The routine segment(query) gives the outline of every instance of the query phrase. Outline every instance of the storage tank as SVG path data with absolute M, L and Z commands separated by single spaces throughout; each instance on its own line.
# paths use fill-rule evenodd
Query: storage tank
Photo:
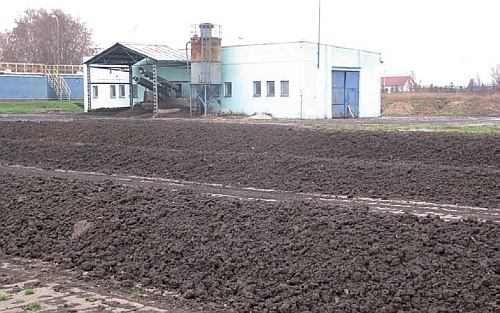
M 201 23 L 200 25 L 191 25 L 191 84 L 195 85 L 214 84 L 222 84 L 221 69 L 221 26 L 208 23 Z
M 206 115 L 209 109 L 210 102 L 218 103 L 218 109 L 220 112 L 220 100 L 219 100 L 222 81 L 221 68 L 221 26 L 208 23 L 202 23 L 198 25 L 191 25 L 191 69 L 190 78 L 191 86 L 197 91 L 197 100 L 204 106 L 204 114 Z

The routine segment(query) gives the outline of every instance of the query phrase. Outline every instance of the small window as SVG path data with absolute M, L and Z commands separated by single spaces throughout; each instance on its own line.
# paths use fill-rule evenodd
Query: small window
M 225 93 L 224 94 L 225 97 L 232 97 L 232 82 L 225 82 L 224 87 L 225 87 L 224 90 Z
M 125 98 L 125 91 L 126 93 L 125 85 L 119 85 L 119 97 L 121 98 Z
M 289 95 L 289 81 L 281 81 L 281 96 L 284 97 L 288 97 Z
M 256 97 L 260 97 L 261 95 L 261 82 L 259 81 L 254 81 L 253 84 L 253 96 Z
M 92 86 L 92 94 L 93 98 L 98 98 L 98 86 Z
M 267 81 L 267 96 L 270 97 L 274 97 L 275 95 L 275 82 L 273 81 Z
M 134 98 L 138 98 L 138 86 L 139 85 L 135 84 L 133 85 L 132 86 L 132 97 Z
M 110 85 L 110 98 L 116 98 L 116 85 Z

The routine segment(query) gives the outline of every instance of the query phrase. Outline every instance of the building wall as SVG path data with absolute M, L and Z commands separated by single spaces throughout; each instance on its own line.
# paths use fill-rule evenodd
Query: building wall
M 19 100 L 37 100 L 58 99 L 58 97 L 55 90 L 51 88 L 46 76 L 41 74 L 2 74 L 0 77 L 0 99 Z M 71 89 L 71 99 L 82 99 L 84 95 L 83 90 L 83 75 L 62 75 Z
M 129 79 L 129 73 L 121 71 L 97 68 L 90 68 L 90 80 L 91 84 L 90 93 L 90 97 L 88 95 L 88 89 L 86 85 L 87 79 L 87 66 L 84 64 L 84 76 L 83 80 L 84 98 L 84 111 L 87 112 L 91 110 L 102 108 L 129 107 L 130 103 L 129 90 L 130 90 Z M 124 94 L 120 93 L 120 88 L 124 88 Z M 114 95 L 110 92 L 114 87 Z M 90 98 L 90 107 L 88 101 L 89 98 Z
M 381 69 L 380 54 L 372 53 L 360 50 L 359 55 L 361 65 L 360 84 L 360 92 L 359 96 L 360 106 L 359 117 L 379 117 L 381 114 L 381 92 L 379 85 Z
M 320 45 L 318 58 L 318 44 L 310 42 L 294 42 L 292 43 L 275 43 L 222 47 L 221 57 L 222 61 L 222 85 L 220 96 L 220 108 L 225 111 L 250 115 L 256 113 L 266 113 L 278 118 L 304 118 L 309 119 L 332 118 L 332 71 L 359 71 L 358 117 L 373 117 L 380 116 L 380 54 L 359 50 L 342 48 L 329 45 Z M 98 96 L 91 95 L 91 109 L 103 107 L 123 107 L 130 106 L 129 91 L 129 73 L 91 68 L 91 82 L 100 83 L 92 85 L 92 89 L 98 89 Z M 189 88 L 189 71 L 182 65 L 174 66 L 158 63 L 158 75 L 174 83 L 182 83 L 183 88 L 181 96 L 187 98 L 191 96 L 196 97 L 193 93 L 194 88 Z M 152 72 L 152 65 L 143 60 L 132 68 L 132 76 L 142 76 L 139 72 L 139 66 Z M 146 87 L 137 86 L 137 97 L 132 100 L 138 102 L 142 101 Z M 261 82 L 261 96 L 254 95 L 254 82 Z M 125 97 L 118 97 L 118 87 L 125 84 Z M 269 95 L 268 82 L 274 82 L 275 95 Z M 281 84 L 288 84 L 288 94 L 281 94 Z M 110 89 L 115 84 L 117 95 L 111 98 Z M 226 84 L 231 84 L 231 95 L 227 94 Z M 219 110 L 219 105 L 215 102 L 215 109 Z M 85 110 L 89 110 L 86 103 Z M 84 88 L 85 94 L 88 88 Z
M 358 50 L 341 48 L 328 45 L 320 45 L 318 63 L 318 45 L 310 42 L 297 42 L 224 47 L 222 51 L 222 78 L 223 82 L 222 99 L 222 108 L 231 112 L 248 114 L 259 113 L 267 113 L 278 118 L 332 118 L 331 100 L 332 96 L 332 70 L 360 71 L 359 92 L 359 117 L 371 117 L 380 116 L 380 54 Z M 266 81 L 275 81 L 276 93 L 275 97 L 266 97 Z M 253 81 L 261 81 L 262 87 L 262 97 L 253 97 Z M 289 81 L 289 96 L 281 97 L 279 88 L 281 81 Z M 232 81 L 232 97 L 225 97 L 224 83 Z
M 84 84 L 85 86 L 84 78 L 83 74 L 81 75 L 63 75 L 63 76 L 71 90 L 71 99 L 83 99 L 84 97 Z M 54 96 L 57 97 L 55 91 L 51 90 L 54 92 Z
M 305 111 L 302 100 L 306 78 L 304 68 L 311 65 L 305 59 L 303 45 L 277 44 L 254 45 L 222 47 L 222 81 L 223 85 L 221 97 L 222 110 L 228 110 L 234 113 L 250 114 L 259 113 L 268 113 L 275 117 L 292 117 L 299 118 Z M 280 81 L 289 81 L 289 91 L 288 96 L 281 96 Z M 267 96 L 267 81 L 275 81 L 275 97 Z M 254 96 L 254 81 L 261 81 L 261 97 Z M 225 83 L 232 83 L 232 97 L 225 96 Z
M 3 99 L 48 99 L 48 90 L 51 86 L 48 86 L 47 78 L 43 75 L 29 75 L 17 74 L 8 75 L 4 74 L 0 76 L 0 98 Z

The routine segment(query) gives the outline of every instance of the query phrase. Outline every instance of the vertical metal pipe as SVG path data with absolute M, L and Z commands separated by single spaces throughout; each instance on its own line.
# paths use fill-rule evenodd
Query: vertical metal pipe
M 158 86 L 157 81 L 158 83 L 157 66 L 157 62 L 155 59 L 153 62 L 153 83 L 154 103 L 154 108 L 153 113 L 156 118 L 158 111 Z
M 129 73 L 129 82 L 128 87 L 129 85 L 129 102 L 131 108 L 133 105 L 133 83 L 132 70 L 132 66 L 130 66 L 128 67 Z
M 59 31 L 60 33 L 59 26 L 59 21 L 57 15 L 56 16 L 55 14 L 51 16 L 56 19 L 56 23 L 57 29 L 56 28 L 57 52 L 57 65 L 56 67 L 57 71 L 57 75 L 59 75 L 60 54 L 60 38 Z
M 59 100 L 62 100 L 61 80 L 60 74 L 60 70 L 59 66 L 60 62 L 60 30 L 59 21 L 57 15 L 56 16 L 55 14 L 51 16 L 56 19 L 56 23 L 57 29 L 56 28 L 57 52 L 57 57 L 56 74 L 58 82 L 56 87 Z
M 317 67 L 319 70 L 320 64 L 320 50 L 321 32 L 321 0 L 318 0 L 318 34 L 317 53 Z
M 188 49 L 188 45 L 192 42 L 190 41 L 188 42 L 187 42 L 185 47 L 186 57 L 186 67 L 189 81 L 190 92 L 189 107 L 190 113 L 190 117 L 192 117 L 192 91 L 191 80 L 190 76 L 191 76 L 189 64 Z
M 206 116 L 207 112 L 207 85 L 204 85 L 204 102 L 203 100 L 204 104 L 204 116 Z
M 303 119 L 303 95 L 302 90 L 301 88 L 300 95 L 300 119 Z
M 91 92 L 92 90 L 91 85 L 90 69 L 90 65 L 89 63 L 86 67 L 87 73 L 87 105 L 87 111 L 90 111 L 91 109 L 91 97 L 92 99 Z

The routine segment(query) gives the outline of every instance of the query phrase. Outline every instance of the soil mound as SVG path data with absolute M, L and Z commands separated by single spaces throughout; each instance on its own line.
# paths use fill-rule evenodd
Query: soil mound
M 282 125 L 151 119 L 90 119 L 64 122 L 0 122 L 0 183 L 2 190 L 0 201 L 0 258 L 21 257 L 47 261 L 63 273 L 66 269 L 88 284 L 127 291 L 138 290 L 165 307 L 165 293 L 175 293 L 190 312 L 496 312 L 500 309 L 500 223 L 473 219 L 450 222 L 425 213 L 420 215 L 375 213 L 355 201 L 355 197 L 389 202 L 394 199 L 441 204 L 451 212 L 461 205 L 468 211 L 496 211 L 499 207 L 500 139 L 499 135 L 407 132 L 322 131 Z M 210 192 L 203 186 L 222 186 L 239 192 L 235 195 Z M 268 201 L 255 195 L 271 189 L 281 196 L 275 201 Z M 15 164 L 36 168 L 27 174 L 20 170 L 1 170 Z M 319 200 L 307 195 L 334 195 L 338 202 Z M 95 179 L 79 175 L 76 171 L 97 173 Z M 0 273 L 0 282 L 6 284 L 12 279 Z M 169 187 L 151 182 L 155 180 L 170 183 Z M 71 176 L 58 176 L 50 172 L 64 172 Z M 135 177 L 138 182 L 134 183 L 122 177 Z

